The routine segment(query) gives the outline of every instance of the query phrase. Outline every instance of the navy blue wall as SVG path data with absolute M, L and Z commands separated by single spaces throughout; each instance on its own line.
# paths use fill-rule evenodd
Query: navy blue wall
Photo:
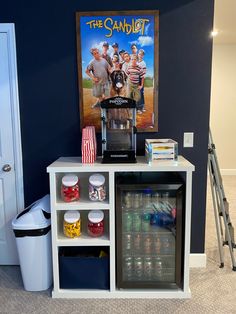
M 212 44 L 209 34 L 212 28 L 214 0 L 191 0 L 109 1 L 83 1 L 75 0 L 26 1 L 8 0 L 1 4 L 0 17 L 0 23 L 15 23 L 16 36 L 21 122 L 23 154 L 25 200 L 27 205 L 49 191 L 48 177 L 45 169 L 51 162 L 61 156 L 73 156 L 80 155 L 80 143 L 81 139 L 78 106 L 79 100 L 77 75 L 75 11 L 131 10 L 160 9 L 160 56 L 159 60 L 160 70 L 159 77 L 160 81 L 159 98 L 159 132 L 151 134 L 139 134 L 137 140 L 138 154 L 144 154 L 144 141 L 145 137 L 173 138 L 179 142 L 180 153 L 190 160 L 197 167 L 193 177 L 193 196 L 191 252 L 198 253 L 204 252 L 206 182 L 208 126 L 210 101 L 211 56 Z M 194 148 L 182 148 L 183 132 L 194 132 Z

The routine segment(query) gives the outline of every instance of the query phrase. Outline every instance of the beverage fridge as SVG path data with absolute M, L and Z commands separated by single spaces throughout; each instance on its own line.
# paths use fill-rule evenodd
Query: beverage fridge
M 120 173 L 116 175 L 116 267 L 117 289 L 123 289 L 127 288 L 132 289 L 177 289 L 182 288 L 183 282 L 183 269 L 184 237 L 183 233 L 184 221 L 185 184 L 178 174 L 138 172 L 133 173 Z

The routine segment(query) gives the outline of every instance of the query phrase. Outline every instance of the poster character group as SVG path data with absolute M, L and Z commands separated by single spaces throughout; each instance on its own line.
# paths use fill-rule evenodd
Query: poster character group
M 130 98 L 136 100 L 137 110 L 137 127 L 139 131 L 157 131 L 158 97 L 158 39 L 158 12 L 147 12 L 137 13 L 118 14 L 118 12 L 105 15 L 101 13 L 97 15 L 92 15 L 81 13 L 77 13 L 77 35 L 80 105 L 81 127 L 88 125 L 94 125 L 99 132 L 101 123 L 100 116 L 100 104 L 102 100 L 118 95 Z

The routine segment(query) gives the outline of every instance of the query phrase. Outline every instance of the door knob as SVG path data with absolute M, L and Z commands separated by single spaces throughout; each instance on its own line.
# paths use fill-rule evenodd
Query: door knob
M 11 166 L 9 164 L 5 164 L 2 168 L 3 171 L 6 172 L 10 172 L 11 170 Z

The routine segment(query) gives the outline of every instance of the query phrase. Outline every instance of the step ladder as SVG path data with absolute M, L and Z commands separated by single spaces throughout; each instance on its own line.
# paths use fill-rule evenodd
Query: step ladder
M 229 204 L 225 195 L 222 178 L 220 171 L 215 148 L 212 137 L 211 130 L 209 130 L 208 156 L 208 166 L 212 197 L 213 204 L 217 237 L 219 251 L 220 261 L 220 268 L 224 268 L 224 261 L 223 246 L 228 245 L 232 263 L 232 270 L 236 272 L 236 264 L 233 249 L 236 248 L 234 237 L 234 229 L 231 222 L 229 212 Z M 223 236 L 225 232 L 225 237 Z

